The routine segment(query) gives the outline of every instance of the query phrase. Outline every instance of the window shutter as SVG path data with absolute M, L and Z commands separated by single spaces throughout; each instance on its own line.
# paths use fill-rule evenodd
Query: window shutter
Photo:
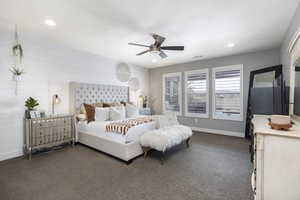
M 214 75 L 214 112 L 215 116 L 223 118 L 224 117 L 229 119 L 233 119 L 236 117 L 242 117 L 242 102 L 243 100 L 241 94 L 242 89 L 241 82 L 241 77 L 242 71 L 240 66 L 236 67 L 229 68 L 229 67 L 222 69 L 215 68 Z
M 209 111 L 208 104 L 208 70 L 206 69 L 204 70 L 198 70 L 186 72 L 186 102 L 186 114 L 187 116 L 202 117 L 208 117 L 208 109 Z

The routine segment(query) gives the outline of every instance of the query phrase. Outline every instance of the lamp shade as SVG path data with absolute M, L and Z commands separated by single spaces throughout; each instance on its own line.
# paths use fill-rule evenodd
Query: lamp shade
M 58 95 L 57 94 L 53 96 L 53 104 L 59 104 L 61 101 Z

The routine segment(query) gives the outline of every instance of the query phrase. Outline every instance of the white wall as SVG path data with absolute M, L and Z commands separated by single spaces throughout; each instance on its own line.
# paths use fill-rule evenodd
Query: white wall
M 285 38 L 281 46 L 281 61 L 283 65 L 284 76 L 287 84 L 289 85 L 290 75 L 290 68 L 292 63 L 291 62 L 290 56 L 288 50 L 289 44 L 292 39 L 292 38 L 297 31 L 299 28 L 300 30 L 300 3 L 299 3 L 294 16 L 285 35 Z
M 24 100 L 30 96 L 37 98 L 40 104 L 39 108 L 47 112 L 51 112 L 51 98 L 53 94 L 59 94 L 63 103 L 58 105 L 57 111 L 61 113 L 67 112 L 69 108 L 68 103 L 68 82 L 71 81 L 118 85 L 127 85 L 127 83 L 122 83 L 118 81 L 115 74 L 116 68 L 119 62 L 104 57 L 66 48 L 58 45 L 45 45 L 41 43 L 36 43 L 31 40 L 22 39 L 24 54 L 23 66 L 24 66 L 26 73 L 20 82 L 19 95 L 15 97 L 14 90 L 14 83 L 9 69 L 13 63 L 10 49 L 13 41 L 13 33 L 9 33 L 4 31 L 0 31 L 0 160 L 11 158 L 17 156 L 22 155 L 23 133 Z M 131 100 L 135 101 L 133 98 L 141 93 L 147 95 L 148 91 L 149 73 L 147 69 L 136 66 L 131 66 L 132 75 L 140 79 L 141 89 L 137 94 L 131 94 Z

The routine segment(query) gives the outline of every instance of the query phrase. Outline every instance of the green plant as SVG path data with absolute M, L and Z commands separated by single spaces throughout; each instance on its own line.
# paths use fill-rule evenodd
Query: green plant
M 34 108 L 38 106 L 39 104 L 37 100 L 31 97 L 29 97 L 25 102 L 25 107 L 27 107 L 27 110 L 31 111 L 35 109 Z
M 20 76 L 25 73 L 24 70 L 16 67 L 13 67 L 9 70 L 14 74 L 12 75 L 19 76 Z

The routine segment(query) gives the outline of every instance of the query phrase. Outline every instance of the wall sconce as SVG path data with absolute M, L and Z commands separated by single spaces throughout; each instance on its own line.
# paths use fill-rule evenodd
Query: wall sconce
M 52 105 L 52 114 L 55 114 L 55 105 L 60 103 L 61 101 L 58 95 L 56 93 L 54 96 L 53 94 Z

